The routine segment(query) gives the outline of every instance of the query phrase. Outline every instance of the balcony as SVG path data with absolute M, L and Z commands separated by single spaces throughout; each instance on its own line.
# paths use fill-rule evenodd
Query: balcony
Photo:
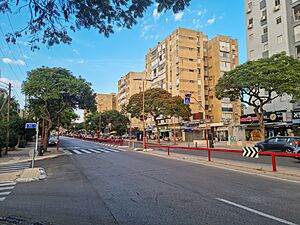
M 262 35 L 261 38 L 261 42 L 264 43 L 268 41 L 268 33 L 266 33 Z
M 299 22 L 300 20 L 300 4 L 298 5 L 293 8 L 294 14 L 294 22 Z

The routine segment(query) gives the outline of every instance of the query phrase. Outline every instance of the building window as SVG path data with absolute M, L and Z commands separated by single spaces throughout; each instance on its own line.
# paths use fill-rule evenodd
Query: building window
M 267 12 L 265 8 L 262 12 L 262 17 L 266 17 L 267 16 Z
M 250 34 L 249 36 L 249 40 L 251 40 L 252 41 L 254 37 L 254 34 Z
M 268 44 L 264 44 L 263 49 L 265 51 L 269 50 L 268 49 Z
M 248 21 L 248 29 L 254 28 L 253 27 L 253 18 L 250 18 Z
M 281 15 L 280 17 L 276 18 L 276 24 L 280 24 L 282 21 Z
M 295 22 L 300 21 L 300 5 L 296 5 L 298 6 L 295 6 L 293 10 L 294 12 L 294 20 Z
M 251 0 L 249 3 L 248 1 L 248 12 L 251 12 L 252 10 L 253 4 Z
M 188 60 L 193 62 L 195 60 L 192 59 L 190 59 Z
M 266 34 L 268 31 L 268 27 L 267 26 L 263 28 L 263 34 Z
M 280 35 L 278 36 L 277 37 L 277 44 L 281 44 L 283 41 L 283 37 L 284 36 Z
M 280 4 L 280 0 L 275 0 L 275 6 L 281 5 Z
M 252 59 L 254 56 L 254 50 L 250 50 L 249 54 Z
M 294 26 L 294 30 L 295 42 L 296 42 L 300 41 L 300 25 L 299 25 L 295 27 Z

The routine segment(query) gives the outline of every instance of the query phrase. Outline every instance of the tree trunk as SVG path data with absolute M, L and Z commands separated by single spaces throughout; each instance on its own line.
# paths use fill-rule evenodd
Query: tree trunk
M 265 130 L 264 117 L 263 108 L 260 107 L 260 108 L 255 108 L 254 111 L 259 121 L 260 137 L 261 141 L 264 141 L 265 139 Z M 258 110 L 260 109 L 260 111 Z
M 48 146 L 48 142 L 50 131 L 52 124 L 51 120 L 47 120 L 47 125 L 45 129 L 44 135 L 43 146 L 45 153 L 47 150 Z
M 158 123 L 158 122 L 155 118 L 155 125 L 157 129 L 157 135 L 158 139 L 157 140 L 158 144 L 160 144 L 160 131 Z

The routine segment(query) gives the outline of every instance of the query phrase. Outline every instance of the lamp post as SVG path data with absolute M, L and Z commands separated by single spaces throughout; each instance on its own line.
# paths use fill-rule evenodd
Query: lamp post
M 145 82 L 149 81 L 153 81 L 151 79 L 141 78 L 135 78 L 132 80 L 137 80 L 142 81 L 142 111 L 143 127 L 143 148 L 145 149 L 147 148 L 146 143 L 146 139 L 145 122 Z

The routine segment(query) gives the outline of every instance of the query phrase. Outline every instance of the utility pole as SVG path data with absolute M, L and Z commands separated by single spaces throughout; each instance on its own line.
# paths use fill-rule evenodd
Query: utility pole
M 57 144 L 57 151 L 59 151 L 60 139 L 59 140 L 60 136 L 60 113 L 58 113 L 58 129 Z
M 11 96 L 11 83 L 9 83 L 8 86 L 8 92 L 7 107 L 7 129 L 6 144 L 5 155 L 7 155 L 8 151 L 9 144 L 10 132 L 10 124 L 9 126 L 10 120 L 10 112 Z

